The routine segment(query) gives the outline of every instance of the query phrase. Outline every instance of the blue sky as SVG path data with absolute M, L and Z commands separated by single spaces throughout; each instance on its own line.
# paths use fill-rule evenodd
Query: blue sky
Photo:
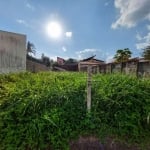
M 133 53 L 132 57 L 137 57 L 141 55 L 141 49 L 150 44 L 150 0 L 0 0 L 0 30 L 21 33 L 27 35 L 27 41 L 34 43 L 37 52 L 35 57 L 41 57 L 42 53 L 51 58 L 55 60 L 57 56 L 67 59 L 68 58 L 82 59 L 96 54 L 96 58 L 108 61 L 111 61 L 117 49 L 129 48 Z M 56 22 L 60 25 L 61 29 L 61 34 L 59 38 L 53 38 L 48 35 L 47 27 L 50 22 Z

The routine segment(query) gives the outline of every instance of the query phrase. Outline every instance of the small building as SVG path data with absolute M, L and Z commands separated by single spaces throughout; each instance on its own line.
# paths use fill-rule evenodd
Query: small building
M 88 67 L 88 66 L 92 66 L 92 73 L 99 73 L 99 69 L 100 65 L 106 64 L 105 63 L 105 62 L 101 60 L 96 59 L 94 58 L 96 55 L 93 56 L 86 59 L 81 60 L 78 64 L 78 70 L 81 71 L 87 71 Z
M 0 30 L 0 73 L 4 73 L 15 72 L 25 71 L 26 69 L 26 35 L 15 33 L 3 31 Z

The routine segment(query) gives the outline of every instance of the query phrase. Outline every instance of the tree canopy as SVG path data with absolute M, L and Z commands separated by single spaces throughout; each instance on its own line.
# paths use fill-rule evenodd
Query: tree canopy
M 78 61 L 76 59 L 70 58 L 66 60 L 65 63 L 66 64 L 76 63 Z
M 42 53 L 41 59 L 44 64 L 48 67 L 50 67 L 51 63 L 50 58 L 46 56 Z
M 150 60 L 150 45 L 148 46 L 147 47 L 143 49 L 143 51 L 142 55 L 145 59 Z
M 32 53 L 33 54 L 35 55 L 36 51 L 35 49 L 36 49 L 34 45 L 34 44 L 29 41 L 28 40 L 27 47 L 27 55 Z
M 114 58 L 116 62 L 122 62 L 126 61 L 131 57 L 132 53 L 129 49 L 130 48 L 124 48 L 126 49 L 121 49 L 117 50 L 115 55 Z

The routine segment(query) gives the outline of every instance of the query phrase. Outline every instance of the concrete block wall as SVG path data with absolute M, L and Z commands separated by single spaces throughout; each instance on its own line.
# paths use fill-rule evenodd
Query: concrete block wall
M 127 74 L 140 76 L 143 77 L 141 76 L 146 77 L 150 77 L 150 61 L 146 60 L 148 61 L 139 62 L 141 61 L 136 61 L 124 62 L 123 64 L 119 63 L 118 64 L 116 63 L 106 64 L 99 67 L 100 69 L 100 71 L 98 72 L 103 73 L 122 73 L 120 72 Z
M 26 70 L 30 72 L 34 72 L 34 73 L 42 71 L 50 71 L 50 67 L 48 67 L 43 64 L 41 64 L 32 60 L 27 59 L 26 64 Z
M 150 61 L 148 62 L 139 62 L 138 67 L 138 74 L 139 76 L 150 77 Z
M 14 33 L 3 31 L 0 30 L 0 73 L 4 73 L 15 72 L 25 71 L 26 69 L 26 35 L 25 35 Z

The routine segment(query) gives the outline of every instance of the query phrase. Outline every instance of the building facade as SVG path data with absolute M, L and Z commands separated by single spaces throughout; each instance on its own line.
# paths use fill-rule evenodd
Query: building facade
M 15 72 L 25 71 L 26 69 L 26 35 L 14 33 L 3 31 L 0 30 L 0 73 L 4 73 Z

